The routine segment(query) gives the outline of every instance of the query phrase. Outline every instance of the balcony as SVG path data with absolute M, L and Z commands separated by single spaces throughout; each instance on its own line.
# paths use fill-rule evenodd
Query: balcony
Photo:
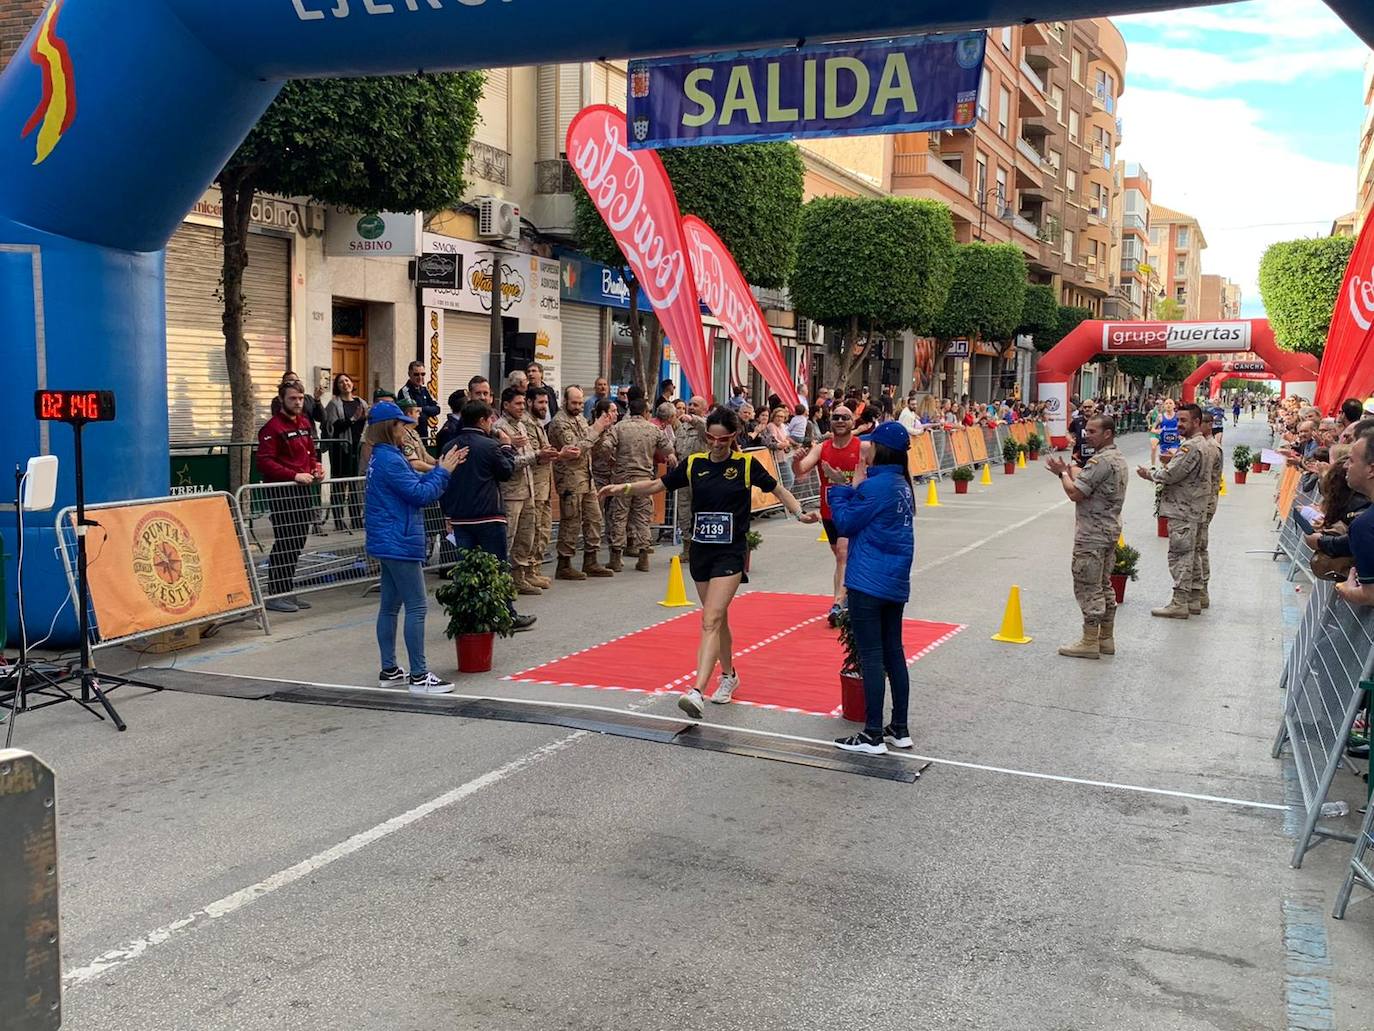
M 473 141 L 469 144 L 467 174 L 470 178 L 483 180 L 501 186 L 508 186 L 510 157 L 509 153 L 484 143 Z
M 1029 137 L 1042 138 L 1053 134 L 1059 127 L 1057 117 L 1050 108 L 1045 113 L 1023 116 L 1021 124 L 1021 131 L 1024 136 Z
M 1018 213 L 1013 215 L 1012 222 L 1015 229 L 1033 240 L 1039 241 L 1041 232 L 1041 226 L 1035 222 Z
M 541 194 L 569 194 L 574 192 L 574 185 L 578 178 L 565 158 L 555 159 L 536 162 L 536 193 Z
M 1147 222 L 1145 216 L 1131 212 L 1127 212 L 1123 214 L 1122 225 L 1126 231 L 1135 230 L 1145 233 L 1148 229 Z
M 971 191 L 968 179 L 935 156 L 921 153 L 894 155 L 893 176 L 902 178 L 928 176 L 943 183 L 964 197 L 970 196 Z
M 1116 102 L 1115 98 L 1103 83 L 1097 83 L 1091 94 L 1092 104 L 1096 109 L 1105 111 L 1109 115 L 1115 115 L 1115 108 Z
M 1026 65 L 1036 70 L 1041 75 L 1047 77 L 1049 72 L 1058 62 L 1060 50 L 1059 46 L 1053 42 L 1027 43 L 1024 47 L 1023 61 Z
M 1046 164 L 1046 159 L 1040 151 L 1024 138 L 1017 138 L 1016 147 L 1021 156 L 1025 158 L 1039 170 Z

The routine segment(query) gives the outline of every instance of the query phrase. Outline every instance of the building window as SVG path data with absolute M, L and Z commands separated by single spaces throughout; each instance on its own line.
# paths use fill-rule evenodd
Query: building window
M 1074 264 L 1074 232 L 1066 229 L 1063 234 L 1063 256 L 1066 263 Z
M 1151 227 L 1149 230 L 1150 247 L 1157 249 L 1161 246 L 1161 235 L 1159 227 Z
M 1187 296 L 1186 286 L 1180 284 L 1176 289 L 1175 299 L 1181 304 L 1186 304 Z
M 1078 111 L 1070 110 L 1068 118 L 1068 135 L 1071 142 L 1077 144 L 1080 142 L 1080 117 Z
M 1004 138 L 1008 138 L 1009 126 L 1010 93 L 1006 88 L 1001 88 L 999 92 L 999 99 L 998 124 L 999 134 Z
M 1062 161 L 1062 154 L 1056 150 L 1048 150 L 1048 162 L 1056 171 L 1060 169 Z
M 1001 44 L 1009 53 L 1012 47 L 1012 31 L 1011 27 L 1005 27 L 1000 30 Z
M 1064 113 L 1064 94 L 1062 88 L 1058 86 L 1051 86 L 1050 104 L 1055 110 L 1057 114 L 1059 123 L 1063 124 L 1065 116 Z
M 986 66 L 982 69 L 978 99 L 978 117 L 986 121 L 988 119 L 991 87 L 991 79 L 990 72 Z
M 1075 48 L 1071 54 L 1071 76 L 1074 82 L 1083 83 L 1082 77 L 1084 56 L 1082 51 Z
M 1077 190 L 1077 175 L 1076 171 L 1072 169 L 1068 169 L 1065 174 L 1065 186 L 1066 190 L 1070 196 L 1070 200 L 1073 200 Z
M 1176 246 L 1181 249 L 1189 247 L 1189 231 L 1187 227 L 1181 226 L 1177 228 Z
M 1007 187 L 1007 174 L 1005 169 L 999 168 L 996 173 L 997 192 L 996 203 L 998 216 L 1002 217 L 1004 212 L 1009 211 L 1010 207 L 1010 198 Z
M 1176 279 L 1186 276 L 1187 272 L 1185 258 L 1180 257 L 1176 259 L 1175 274 Z
M 987 182 L 987 168 L 986 157 L 979 152 L 976 156 L 976 202 L 981 206 L 986 198 Z

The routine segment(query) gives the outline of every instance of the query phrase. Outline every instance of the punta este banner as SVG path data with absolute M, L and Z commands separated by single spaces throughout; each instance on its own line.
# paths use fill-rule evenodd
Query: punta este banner
M 565 153 L 658 316 L 694 393 L 713 400 L 695 280 L 685 247 L 679 207 L 668 176 L 656 152 L 632 152 L 625 144 L 626 126 L 624 113 L 606 104 L 585 108 L 572 119 L 567 136 Z
M 967 128 L 974 125 L 986 35 L 974 32 L 633 61 L 629 69 L 628 122 L 634 149 L 780 140 L 799 138 Z
M 701 299 L 722 324 L 730 338 L 791 410 L 799 403 L 796 389 L 776 341 L 756 300 L 730 252 L 709 225 L 695 215 L 687 215 L 681 220 L 687 248 Z

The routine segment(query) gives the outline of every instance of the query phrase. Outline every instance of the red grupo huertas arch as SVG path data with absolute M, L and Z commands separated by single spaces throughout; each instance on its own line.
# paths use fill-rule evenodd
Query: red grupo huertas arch
M 1067 424 L 1070 381 L 1078 369 L 1091 359 L 1100 355 L 1166 356 L 1183 354 L 1206 355 L 1218 353 L 1253 354 L 1282 385 L 1285 394 L 1313 398 L 1319 369 L 1315 356 L 1280 350 L 1267 319 L 1248 319 L 1217 322 L 1129 322 L 1090 320 L 1080 324 L 1040 358 L 1037 364 L 1037 398 L 1047 406 L 1046 423 L 1054 446 L 1063 447 L 1068 443 Z
M 1210 378 L 1209 392 L 1207 396 L 1216 396 L 1222 383 L 1227 379 L 1270 380 L 1279 378 L 1279 374 L 1264 361 L 1252 358 L 1243 358 L 1235 360 L 1211 359 L 1200 364 L 1196 370 L 1185 379 L 1181 386 L 1181 398 L 1184 403 L 1195 402 L 1197 387 Z

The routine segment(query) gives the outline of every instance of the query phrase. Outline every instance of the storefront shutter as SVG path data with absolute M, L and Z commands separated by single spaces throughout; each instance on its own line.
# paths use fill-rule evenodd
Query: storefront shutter
M 444 311 L 443 362 L 445 393 L 460 389 L 466 390 L 469 379 L 475 375 L 489 376 L 488 357 L 490 346 L 490 318 L 478 315 Z M 500 384 L 493 386 L 493 397 L 499 396 Z
M 169 242 L 166 261 L 167 381 L 171 444 L 229 440 L 231 432 L 231 406 L 224 350 L 220 280 L 222 265 L 221 232 L 215 227 L 183 224 Z M 244 289 L 247 302 L 245 325 L 257 424 L 270 418 L 270 406 L 282 374 L 287 370 L 290 315 L 290 240 L 258 233 L 249 233 Z
M 482 96 L 478 105 L 480 119 L 474 131 L 474 139 L 502 151 L 509 152 L 508 129 L 508 104 L 510 73 L 509 67 L 486 70 Z
M 587 395 L 591 395 L 596 378 L 601 374 L 601 322 L 602 308 L 565 302 L 561 305 L 562 349 L 560 379 L 564 387 L 575 384 L 580 386 Z

